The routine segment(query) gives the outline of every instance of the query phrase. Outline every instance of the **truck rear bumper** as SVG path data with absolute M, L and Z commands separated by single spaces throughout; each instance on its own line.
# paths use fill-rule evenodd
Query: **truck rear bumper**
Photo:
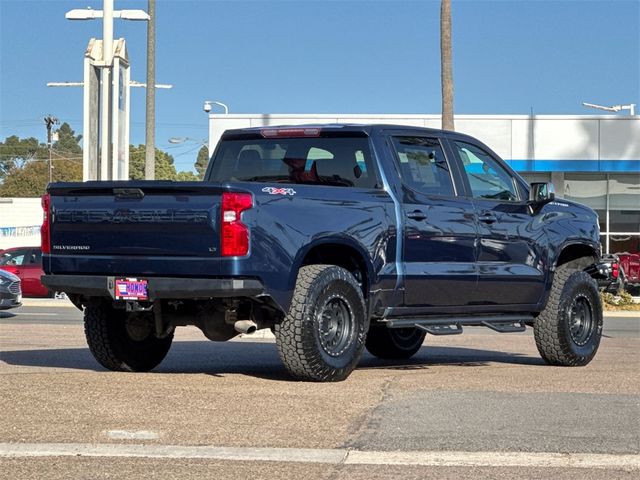
M 264 293 L 264 288 L 261 282 L 255 279 L 216 278 L 210 279 L 166 277 L 145 277 L 148 282 L 148 292 L 150 300 L 161 299 L 184 299 L 244 297 L 253 297 Z M 113 297 L 114 277 L 104 276 L 70 275 L 45 275 L 41 278 L 44 285 L 53 291 L 97 297 Z

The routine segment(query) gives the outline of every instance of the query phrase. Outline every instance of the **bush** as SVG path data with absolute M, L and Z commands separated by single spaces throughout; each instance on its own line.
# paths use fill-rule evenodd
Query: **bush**
M 622 291 L 618 296 L 610 293 L 604 292 L 601 293 L 602 302 L 606 310 L 629 310 L 633 311 L 637 310 L 640 311 L 640 304 L 635 302 L 633 297 L 626 291 Z

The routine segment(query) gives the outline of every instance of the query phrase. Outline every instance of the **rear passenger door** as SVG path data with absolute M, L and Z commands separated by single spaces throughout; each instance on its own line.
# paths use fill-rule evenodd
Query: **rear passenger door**
M 473 204 L 469 199 L 456 197 L 456 190 L 451 169 L 440 141 L 437 137 L 409 135 L 391 137 L 402 186 L 403 232 L 403 262 L 405 278 L 405 305 L 411 307 L 465 306 L 471 302 L 477 278 L 475 263 L 475 252 L 476 230 Z
M 451 138 L 450 144 L 462 166 L 466 188 L 472 199 L 477 218 L 479 239 L 478 262 L 479 279 L 474 301 L 478 305 L 520 305 L 537 303 L 543 293 L 544 285 L 544 258 L 541 254 L 539 239 L 545 234 L 542 225 L 530 211 L 527 202 L 518 186 L 515 176 L 504 166 L 500 160 L 483 147 L 474 143 Z

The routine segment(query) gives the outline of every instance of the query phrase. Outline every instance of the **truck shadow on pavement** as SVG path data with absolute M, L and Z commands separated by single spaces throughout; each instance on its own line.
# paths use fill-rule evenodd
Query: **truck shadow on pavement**
M 204 341 L 176 341 L 165 359 L 152 373 L 198 373 L 220 376 L 227 374 L 242 374 L 270 380 L 291 380 L 279 359 L 275 344 L 271 342 L 237 342 L 215 343 Z M 473 367 L 486 365 L 490 363 L 501 363 L 525 365 L 544 365 L 542 359 L 514 353 L 458 347 L 425 346 L 410 360 L 380 360 L 365 352 L 357 369 L 406 370 L 426 369 L 450 365 Z M 59 349 L 37 349 L 6 351 L 0 353 L 0 360 L 10 365 L 18 366 L 96 371 L 106 371 L 94 359 L 88 348 L 61 348 Z

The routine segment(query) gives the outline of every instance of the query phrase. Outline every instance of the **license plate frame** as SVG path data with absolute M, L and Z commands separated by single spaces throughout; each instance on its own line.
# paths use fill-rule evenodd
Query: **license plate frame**
M 134 277 L 117 277 L 114 281 L 114 299 L 117 300 L 144 301 L 149 301 L 148 284 L 148 280 L 146 279 Z

